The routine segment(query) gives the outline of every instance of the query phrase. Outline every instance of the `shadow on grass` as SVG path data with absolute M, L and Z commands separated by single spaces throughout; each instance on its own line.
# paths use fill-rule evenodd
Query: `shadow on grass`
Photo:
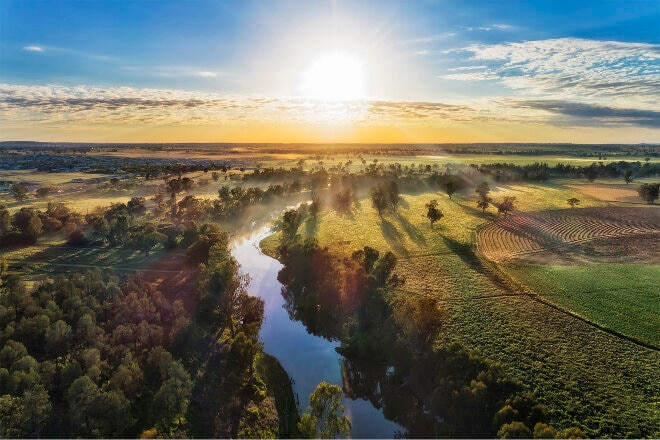
M 450 251 L 456 255 L 467 265 L 472 269 L 488 278 L 492 282 L 499 287 L 507 291 L 512 292 L 512 286 L 491 267 L 484 265 L 484 263 L 475 253 L 473 247 L 469 244 L 465 244 L 443 235 L 442 237 Z
M 318 224 L 319 222 L 317 217 L 309 217 L 305 222 L 305 233 L 310 237 L 315 236 L 318 230 Z
M 408 255 L 407 249 L 403 246 L 402 239 L 402 235 L 393 224 L 381 216 L 381 223 L 380 225 L 381 231 L 384 237 L 388 242 L 393 247 L 396 252 L 402 255 Z
M 396 217 L 400 224 L 403 229 L 410 239 L 414 241 L 417 245 L 425 245 L 426 243 L 424 236 L 416 226 L 411 223 L 403 216 L 401 216 L 397 211 Z

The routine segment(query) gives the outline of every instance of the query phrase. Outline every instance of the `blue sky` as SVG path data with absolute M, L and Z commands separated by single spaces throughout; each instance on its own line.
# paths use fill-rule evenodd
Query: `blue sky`
M 0 5 L 0 135 L 6 139 L 137 141 L 162 140 L 195 141 L 465 141 L 660 142 L 660 2 L 656 1 L 240 1 L 3 1 Z M 348 55 L 363 65 L 365 99 L 344 103 L 323 103 L 301 94 L 301 79 L 315 59 L 336 51 Z

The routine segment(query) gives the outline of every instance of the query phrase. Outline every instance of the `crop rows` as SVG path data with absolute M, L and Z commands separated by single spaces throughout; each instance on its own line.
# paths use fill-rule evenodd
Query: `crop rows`
M 510 259 L 520 255 L 556 248 L 568 244 L 574 244 L 597 239 L 622 237 L 656 233 L 660 232 L 660 210 L 649 208 L 591 208 L 587 209 L 575 209 L 529 213 L 521 213 L 500 219 L 483 227 L 477 235 L 477 241 L 480 251 L 489 258 L 498 261 Z

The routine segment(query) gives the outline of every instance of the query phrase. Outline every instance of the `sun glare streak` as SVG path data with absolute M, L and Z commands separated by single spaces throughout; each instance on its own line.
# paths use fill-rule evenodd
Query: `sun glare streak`
M 356 58 L 342 53 L 332 53 L 319 58 L 311 64 L 307 70 L 303 72 L 301 89 L 304 97 L 325 101 L 347 101 L 364 99 L 366 96 L 363 66 Z

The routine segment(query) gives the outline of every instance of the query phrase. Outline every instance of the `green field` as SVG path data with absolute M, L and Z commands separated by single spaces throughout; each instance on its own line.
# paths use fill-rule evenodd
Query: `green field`
M 570 310 L 591 321 L 620 333 L 660 346 L 660 297 L 654 287 L 660 278 L 660 265 L 648 265 L 600 264 L 577 266 L 547 266 L 523 264 L 508 264 L 503 266 L 507 272 L 553 303 Z
M 481 259 L 473 252 L 474 234 L 478 226 L 493 219 L 492 207 L 484 214 L 474 206 L 476 196 L 467 191 L 450 199 L 442 193 L 404 194 L 396 214 L 387 212 L 380 218 L 368 199 L 362 199 L 350 215 L 340 215 L 328 208 L 316 218 L 302 223 L 298 231 L 302 235 L 313 235 L 337 254 L 347 255 L 367 244 L 381 251 L 392 250 L 399 258 L 397 272 L 406 278 L 406 283 L 396 295 L 428 295 L 441 299 L 447 313 L 441 340 L 459 341 L 491 359 L 502 363 L 508 371 L 536 392 L 540 400 L 548 406 L 559 427 L 579 426 L 591 437 L 626 436 L 660 436 L 660 390 L 656 376 L 660 368 L 660 354 L 616 336 L 540 302 L 511 284 L 496 264 Z M 611 321 L 623 321 L 622 330 L 648 336 L 654 327 L 643 324 L 633 324 L 654 316 L 657 324 L 657 269 L 637 268 L 635 273 L 642 275 L 626 291 L 631 301 L 618 303 L 618 313 Z M 502 186 L 492 193 L 494 199 L 510 193 L 518 197 L 520 210 L 536 210 L 566 208 L 566 199 L 573 196 L 573 190 L 559 184 Z M 445 217 L 432 228 L 424 215 L 424 203 L 436 198 Z M 562 305 L 589 319 L 595 317 L 585 313 L 583 305 L 577 297 L 573 302 Z M 625 269 L 604 267 L 601 272 L 612 270 L 610 276 L 599 280 L 600 287 L 618 276 Z M 264 249 L 272 252 L 280 235 L 276 234 L 263 241 Z M 607 203 L 579 195 L 585 206 L 607 206 Z M 641 305 L 630 297 L 636 290 L 644 300 Z M 576 267 L 576 274 L 583 270 L 586 283 L 588 268 Z M 576 282 L 575 293 L 581 292 Z

